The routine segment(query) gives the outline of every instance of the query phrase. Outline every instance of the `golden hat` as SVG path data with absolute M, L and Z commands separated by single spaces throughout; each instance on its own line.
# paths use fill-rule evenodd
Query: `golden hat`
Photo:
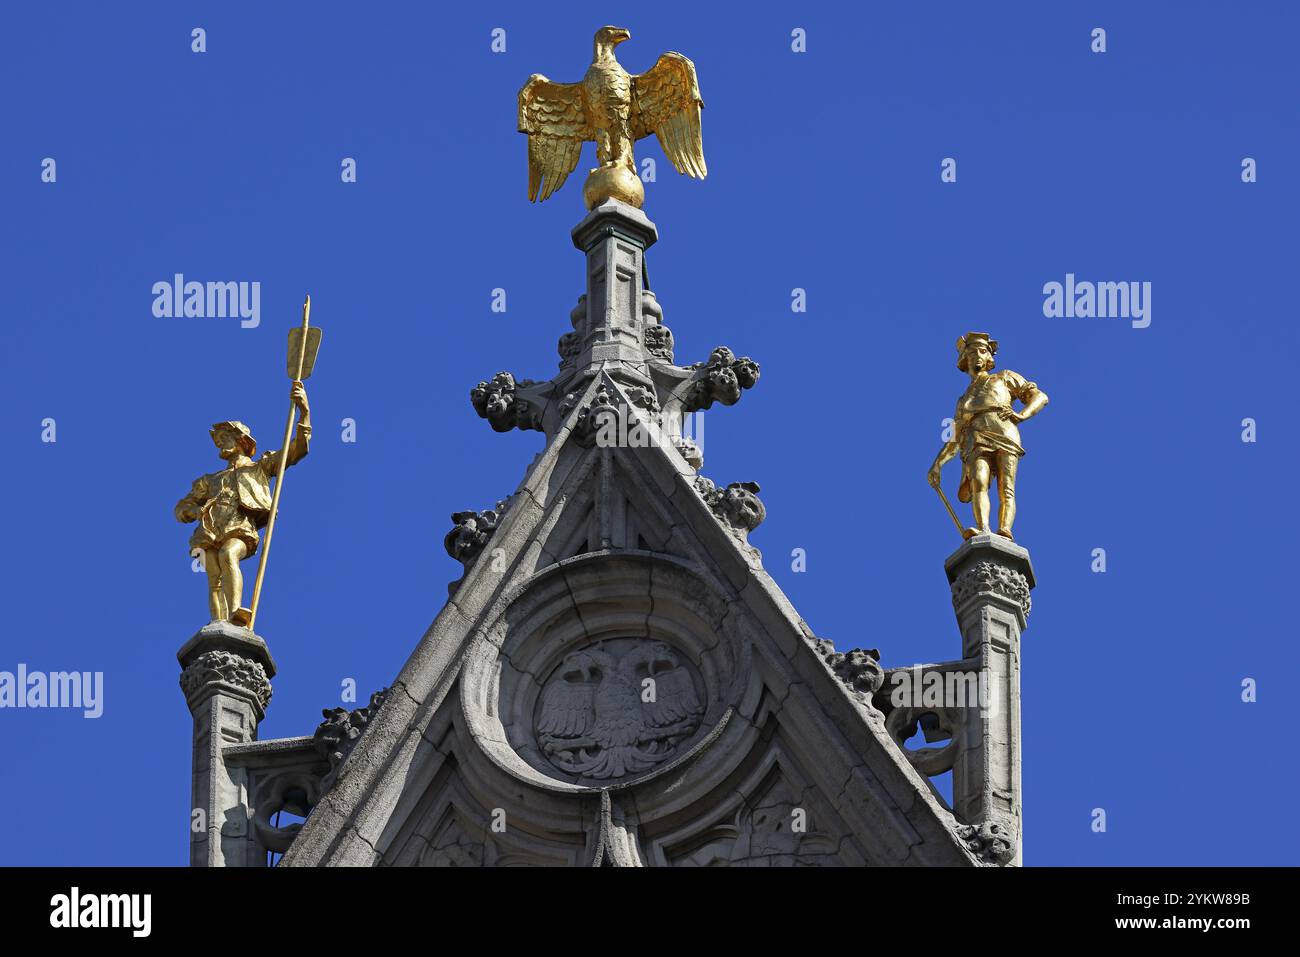
M 238 442 L 248 457 L 255 457 L 257 446 L 249 428 L 242 422 L 235 420 L 227 420 L 214 424 L 210 430 L 210 434 L 215 444 L 217 431 L 224 428 L 234 431 L 239 435 Z
M 966 347 L 973 341 L 980 340 L 985 342 L 991 354 L 996 355 L 998 347 L 998 341 L 990 338 L 989 334 L 982 332 L 968 332 L 967 334 L 958 338 L 956 344 L 958 355 L 957 368 L 963 372 L 967 371 L 967 364 L 965 358 Z

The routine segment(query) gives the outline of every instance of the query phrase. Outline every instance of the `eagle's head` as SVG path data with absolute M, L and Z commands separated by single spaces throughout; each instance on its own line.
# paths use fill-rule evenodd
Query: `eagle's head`
M 630 39 L 631 35 L 628 29 L 611 26 L 604 26 L 597 31 L 594 38 L 594 60 L 613 57 L 615 48 L 618 44 Z

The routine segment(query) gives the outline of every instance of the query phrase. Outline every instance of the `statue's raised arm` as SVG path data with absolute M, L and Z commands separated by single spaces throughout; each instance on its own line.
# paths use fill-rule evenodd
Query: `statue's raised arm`
M 295 381 L 291 393 L 291 401 L 300 413 L 293 440 L 289 445 L 286 467 L 294 465 L 308 454 L 312 429 L 310 418 L 310 409 L 304 385 L 301 381 Z M 285 450 L 274 450 L 263 453 L 259 461 L 263 469 L 270 476 L 274 476 L 279 468 L 279 460 Z

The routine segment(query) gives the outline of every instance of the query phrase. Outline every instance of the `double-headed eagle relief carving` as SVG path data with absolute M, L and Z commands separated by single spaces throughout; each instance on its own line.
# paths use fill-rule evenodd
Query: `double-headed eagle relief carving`
M 701 111 L 703 106 L 693 61 L 676 52 L 664 53 L 651 70 L 641 74 L 628 74 L 615 58 L 615 46 L 631 37 L 628 30 L 606 25 L 595 34 L 593 61 L 581 83 L 556 83 L 539 74 L 533 74 L 519 92 L 519 131 L 528 135 L 529 201 L 544 200 L 558 190 L 576 167 L 584 141 L 596 142 L 599 167 L 591 171 L 583 192 L 588 210 L 611 197 L 640 209 L 645 194 L 635 168 L 633 142 L 654 133 L 666 155 L 679 172 L 702 180 L 707 172 L 702 146 Z
M 539 744 L 550 762 L 564 772 L 596 779 L 614 778 L 651 769 L 675 753 L 679 744 L 698 730 L 704 710 L 692 673 L 671 648 L 664 643 L 639 641 L 620 651 L 619 642 L 605 643 L 567 655 L 543 688 L 536 726 Z

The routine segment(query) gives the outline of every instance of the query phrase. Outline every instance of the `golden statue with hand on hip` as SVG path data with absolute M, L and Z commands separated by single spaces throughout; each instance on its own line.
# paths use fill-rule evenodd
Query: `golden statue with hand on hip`
M 969 375 L 972 381 L 957 403 L 953 439 L 942 446 L 928 473 L 929 484 L 936 489 L 964 538 L 989 533 L 990 485 L 996 476 L 1000 503 L 997 534 L 1013 540 L 1012 527 L 1016 512 L 1015 487 L 1019 458 L 1026 453 L 1020 444 L 1019 424 L 1037 414 L 1048 402 L 1048 397 L 1035 383 L 1010 370 L 993 371 L 998 343 L 985 333 L 971 332 L 957 340 L 958 368 Z M 960 453 L 963 467 L 958 500 L 971 503 L 975 526 L 964 529 L 940 488 L 941 467 Z M 1021 411 L 1012 409 L 1013 399 L 1023 403 Z

